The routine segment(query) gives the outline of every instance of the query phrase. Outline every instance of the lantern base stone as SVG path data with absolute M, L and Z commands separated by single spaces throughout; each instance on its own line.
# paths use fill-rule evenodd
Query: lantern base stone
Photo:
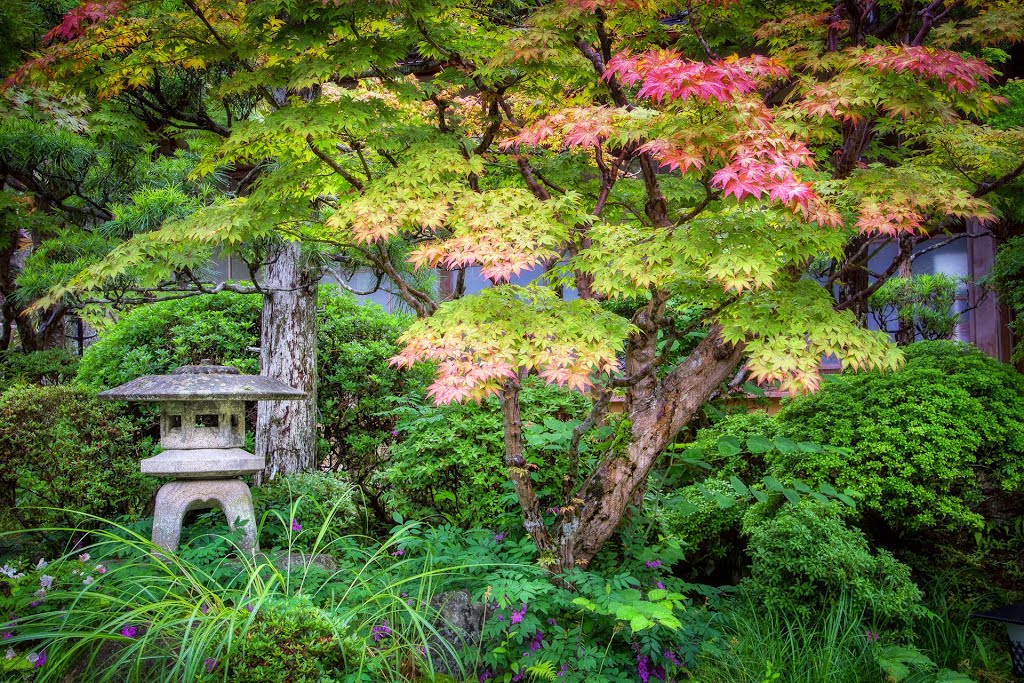
M 162 485 L 156 496 L 152 540 L 155 545 L 172 552 L 178 548 L 184 515 L 190 510 L 220 508 L 224 513 L 230 528 L 234 530 L 239 523 L 244 533 L 240 546 L 247 551 L 258 551 L 256 522 L 252 499 L 248 485 L 240 479 L 200 479 L 202 480 L 174 481 Z

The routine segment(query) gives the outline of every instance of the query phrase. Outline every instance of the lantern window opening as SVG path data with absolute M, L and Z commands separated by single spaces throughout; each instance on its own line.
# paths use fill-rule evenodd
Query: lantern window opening
M 215 428 L 219 427 L 219 414 L 195 414 L 195 428 Z

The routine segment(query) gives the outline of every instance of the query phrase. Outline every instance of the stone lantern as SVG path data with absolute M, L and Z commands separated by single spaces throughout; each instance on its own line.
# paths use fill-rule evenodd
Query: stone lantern
M 242 547 L 247 550 L 257 550 L 255 515 L 249 486 L 238 477 L 264 470 L 264 459 L 244 450 L 245 428 L 245 401 L 274 400 L 301 400 L 306 394 L 273 378 L 241 374 L 236 367 L 212 365 L 208 360 L 199 365 L 178 367 L 171 375 L 146 376 L 100 393 L 98 398 L 115 401 L 157 401 L 160 409 L 160 443 L 164 450 L 158 455 L 142 460 L 141 471 L 146 474 L 174 479 L 160 487 L 156 497 L 152 541 L 168 551 L 177 550 L 184 516 L 189 510 L 219 508 L 223 511 L 231 528 L 244 519 Z

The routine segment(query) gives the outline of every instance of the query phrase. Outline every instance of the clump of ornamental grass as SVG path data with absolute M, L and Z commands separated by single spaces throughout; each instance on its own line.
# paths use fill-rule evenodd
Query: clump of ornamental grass
M 270 510 L 260 521 L 261 536 L 277 536 L 285 542 L 266 553 L 247 553 L 238 546 L 240 536 L 226 529 L 190 539 L 177 553 L 164 552 L 131 526 L 87 516 L 91 526 L 101 526 L 63 556 L 19 569 L 5 565 L 0 571 L 0 680 L 20 680 L 21 675 L 34 675 L 34 681 L 238 681 L 291 680 L 296 681 L 433 679 L 434 661 L 459 664 L 455 646 L 439 635 L 440 622 L 430 603 L 449 577 L 458 575 L 465 567 L 434 565 L 429 556 L 405 557 L 404 541 L 417 530 L 413 524 L 404 525 L 382 543 L 359 537 L 334 535 L 331 522 L 337 509 L 321 510 L 315 528 L 303 528 L 301 496 L 285 510 Z M 74 528 L 36 530 L 74 534 Z M 221 551 L 211 558 L 210 547 Z

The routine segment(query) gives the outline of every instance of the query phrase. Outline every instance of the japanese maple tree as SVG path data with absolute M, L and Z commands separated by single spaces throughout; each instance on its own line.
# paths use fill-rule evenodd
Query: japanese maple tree
M 158 110 L 159 75 L 177 70 L 220 74 L 208 100 L 252 102 L 247 119 L 193 114 L 191 145 L 202 154 L 201 172 L 259 168 L 246 195 L 217 201 L 123 246 L 58 293 L 89 291 L 145 263 L 179 267 L 172 256 L 183 243 L 228 244 L 281 237 L 317 246 L 319 255 L 341 255 L 379 274 L 419 317 L 394 363 L 434 362 L 438 372 L 429 394 L 439 402 L 501 398 L 506 464 L 522 507 L 526 529 L 556 572 L 589 561 L 613 533 L 664 451 L 712 396 L 739 373 L 798 392 L 816 389 L 822 356 L 836 356 L 846 368 L 895 368 L 900 357 L 887 338 L 862 327 L 862 302 L 910 256 L 914 243 L 964 220 L 992 221 L 998 213 L 987 197 L 1022 175 L 1021 130 L 994 131 L 976 122 L 1000 104 L 991 87 L 1000 50 L 1020 36 L 1021 11 L 1015 2 L 905 2 L 895 8 L 868 0 L 784 3 L 768 16 L 742 2 L 637 2 L 630 0 L 557 0 L 527 12 L 498 2 L 474 9 L 455 2 L 182 1 L 175 11 L 153 17 L 129 2 L 100 18 L 92 5 L 68 21 L 71 38 L 39 56 L 35 66 L 103 96 L 140 98 Z M 562 498 L 540 501 L 524 456 L 518 389 L 529 374 L 594 396 L 594 412 L 576 428 L 566 450 L 570 473 Z M 614 444 L 593 461 L 580 459 L 580 440 L 601 421 L 616 394 L 625 404 Z M 871 280 L 866 263 L 879 239 L 897 239 L 900 254 L 891 270 Z M 454 272 L 454 287 L 445 297 L 406 275 L 403 265 Z M 476 294 L 465 294 L 469 268 L 478 268 L 494 285 Z

